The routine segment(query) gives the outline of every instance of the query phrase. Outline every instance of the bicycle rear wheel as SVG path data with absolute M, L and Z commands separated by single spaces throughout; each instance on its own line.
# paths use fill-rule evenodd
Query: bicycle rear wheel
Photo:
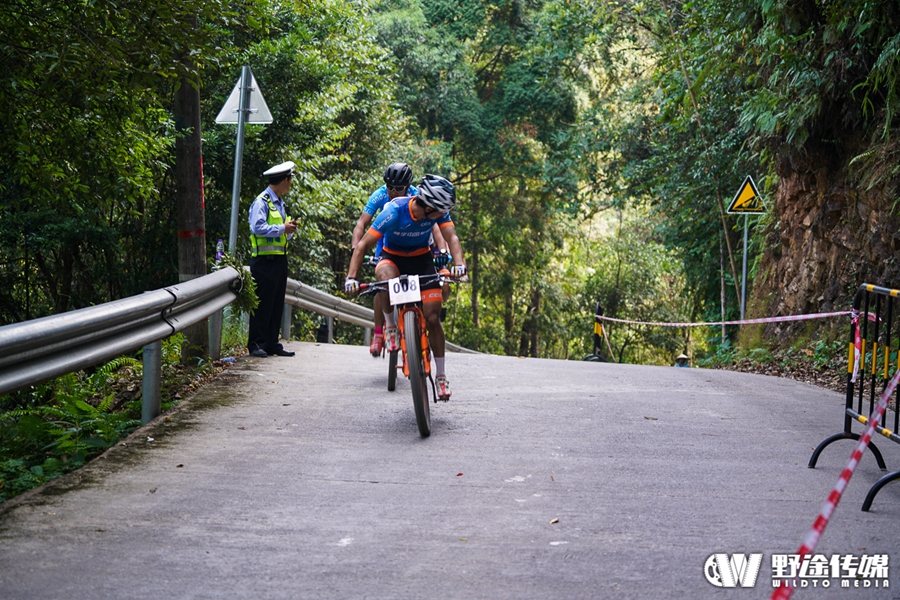
M 424 368 L 421 344 L 421 337 L 418 319 L 418 310 L 409 310 L 404 313 L 404 333 L 407 354 L 406 358 L 409 362 L 409 375 L 417 424 L 422 437 L 428 437 L 431 432 L 430 410 L 426 376 Z
M 395 391 L 397 375 L 397 364 L 399 351 L 394 351 L 392 352 L 388 352 L 389 365 L 388 378 L 388 383 L 387 387 L 388 391 Z

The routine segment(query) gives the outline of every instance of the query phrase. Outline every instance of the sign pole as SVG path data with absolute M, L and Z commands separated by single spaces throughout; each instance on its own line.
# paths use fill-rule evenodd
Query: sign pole
M 747 273 L 748 249 L 748 219 L 749 215 L 745 212 L 744 217 L 743 250 L 743 260 L 742 275 L 741 294 L 740 319 L 744 321 L 745 315 L 746 295 Z
M 237 232 L 241 178 L 244 138 L 244 132 L 247 110 L 250 102 L 251 84 L 251 72 L 249 66 L 243 66 L 240 85 L 240 101 L 238 111 L 237 138 L 236 145 L 231 214 L 228 249 L 233 255 L 236 251 Z
M 743 253 L 743 262 L 740 304 L 740 319 L 745 320 L 746 304 L 748 248 L 748 220 L 749 214 L 760 214 L 765 213 L 765 208 L 752 177 L 748 175 L 726 211 L 727 214 L 744 214 Z

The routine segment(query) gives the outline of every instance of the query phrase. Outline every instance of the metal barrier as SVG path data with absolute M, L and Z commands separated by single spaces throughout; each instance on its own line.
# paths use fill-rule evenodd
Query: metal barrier
M 104 362 L 144 347 L 143 421 L 147 422 L 159 414 L 159 393 L 161 340 L 170 336 L 205 318 L 233 301 L 237 296 L 231 287 L 240 281 L 237 271 L 229 267 L 211 274 L 158 290 L 92 307 L 0 327 L 0 395 L 5 394 Z
M 843 431 L 827 438 L 818 445 L 811 456 L 808 466 L 814 469 L 821 452 L 833 442 L 844 439 L 859 440 L 860 434 L 853 433 L 851 426 L 854 421 L 867 425 L 875 407 L 877 390 L 884 390 L 890 378 L 892 365 L 900 369 L 900 347 L 892 347 L 892 332 L 896 327 L 894 320 L 894 303 L 900 291 L 863 283 L 854 297 L 848 356 L 848 367 Z M 877 426 L 876 432 L 895 442 L 900 443 L 900 436 L 896 432 L 900 427 L 900 412 L 898 408 L 899 391 L 885 412 L 883 425 L 890 424 L 889 411 L 893 411 L 893 429 Z M 862 511 L 868 511 L 878 491 L 888 483 L 900 478 L 900 471 L 895 471 L 884 476 L 870 488 L 862 507 Z M 868 445 L 882 471 L 886 471 L 887 467 L 879 449 L 871 441 Z M 874 333 L 869 336 L 870 325 Z

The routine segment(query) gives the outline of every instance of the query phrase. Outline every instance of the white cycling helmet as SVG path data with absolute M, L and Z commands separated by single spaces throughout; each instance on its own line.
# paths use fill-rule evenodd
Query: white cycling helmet
M 444 177 L 428 174 L 423 178 L 418 190 L 418 196 L 425 205 L 435 210 L 446 213 L 452 209 L 455 204 L 456 197 L 454 185 Z

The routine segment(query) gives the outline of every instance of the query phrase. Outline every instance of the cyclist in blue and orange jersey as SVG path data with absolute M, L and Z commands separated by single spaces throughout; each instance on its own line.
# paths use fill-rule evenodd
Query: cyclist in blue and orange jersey
M 381 259 L 376 267 L 376 276 L 381 282 L 403 274 L 416 275 L 427 275 L 437 273 L 429 242 L 433 226 L 438 225 L 441 236 L 446 240 L 454 265 L 450 270 L 452 277 L 464 277 L 466 270 L 461 245 L 449 213 L 456 200 L 454 185 L 445 178 L 426 174 L 419 187 L 419 195 L 397 199 L 386 205 L 369 230 L 362 236 L 352 256 L 345 284 L 346 292 L 357 292 L 359 284 L 356 278 L 363 261 L 363 256 L 383 237 L 384 243 Z M 422 285 L 422 305 L 435 364 L 438 395 L 442 400 L 449 399 L 451 393 L 445 370 L 445 339 L 440 317 L 442 302 L 442 290 L 438 280 Z M 392 352 L 398 347 L 397 328 L 392 311 L 385 313 L 386 343 Z M 390 307 L 386 292 L 381 292 L 383 307 Z
M 352 232 L 351 253 L 353 252 L 373 218 L 378 214 L 388 202 L 400 197 L 415 196 L 418 192 L 417 188 L 411 185 L 413 178 L 413 171 L 406 163 L 398 162 L 390 165 L 384 170 L 383 179 L 385 184 L 372 193 Z M 383 333 L 384 320 L 381 303 L 380 295 L 376 295 L 373 303 L 375 327 L 374 333 L 369 349 L 372 356 L 377 357 L 381 354 L 384 340 Z M 383 240 L 379 239 L 375 252 L 376 261 L 380 258 Z

